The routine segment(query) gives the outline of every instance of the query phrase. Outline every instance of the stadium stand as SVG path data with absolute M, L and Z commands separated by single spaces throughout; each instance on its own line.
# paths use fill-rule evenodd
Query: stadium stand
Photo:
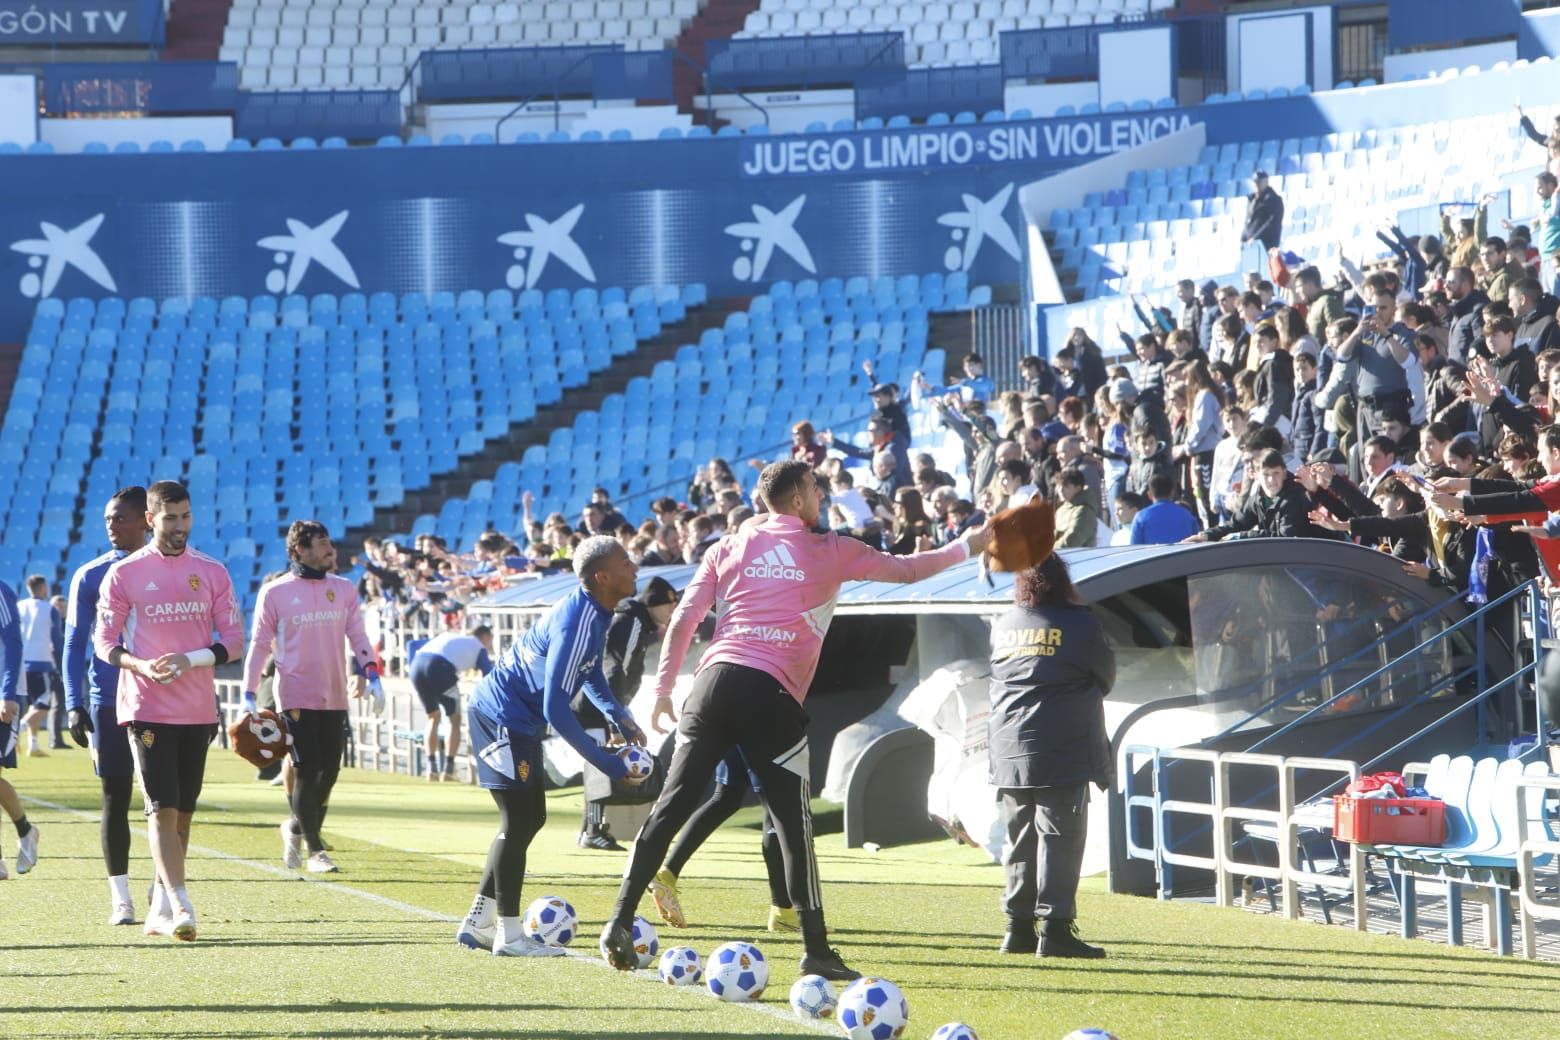
M 550 2 L 448 3 L 389 0 L 337 4 L 299 0 L 235 0 L 224 34 L 220 58 L 240 64 L 242 86 L 256 91 L 354 87 L 400 89 L 410 67 L 424 50 L 535 46 L 583 43 L 617 43 L 636 50 L 659 50 L 672 42 L 699 10 L 699 0 L 554 0 Z
M 665 494 L 681 498 L 698 466 L 712 457 L 735 459 L 789 452 L 789 427 L 803 417 L 818 427 L 862 428 L 871 410 L 863 362 L 871 362 L 878 379 L 908 386 L 911 374 L 923 368 L 941 372 L 944 352 L 928 349 L 928 315 L 965 309 L 990 294 L 980 286 L 971 291 L 961 273 L 945 279 L 941 276 L 780 282 L 692 344 L 681 346 L 674 360 L 658 362 L 651 377 L 632 379 L 624 393 L 607 396 L 599 411 L 584 412 L 571 427 L 554 428 L 546 446 L 532 445 L 519 461 L 502 464 L 493 482 L 479 481 L 468 497 L 447 499 L 439 513 L 419 515 L 410 534 L 436 534 L 451 546 L 468 546 L 482 531 L 519 532 L 523 492 L 536 493 L 533 517 L 555 512 L 574 517 L 597 485 L 605 488 L 615 503 L 634 515 L 648 512 L 650 501 Z M 755 474 L 738 474 L 750 488 Z
M 1337 261 L 1340 243 L 1383 256 L 1373 237 L 1385 214 L 1425 203 L 1460 200 L 1470 203 L 1496 187 L 1527 146 L 1510 116 L 1497 115 L 1299 139 L 1276 139 L 1206 147 L 1197 164 L 1134 172 L 1119 186 L 1089 194 L 1080 208 L 1055 210 L 1049 218 L 1054 258 L 1065 286 L 1077 299 L 1163 290 L 1190 272 L 1221 272 L 1230 267 L 1230 251 L 1244 224 L 1251 176 L 1260 169 L 1270 172 L 1273 186 L 1286 202 L 1284 248 L 1314 261 Z
M 208 542 L 223 551 L 240 587 L 285 563 L 278 528 L 297 515 L 316 515 L 336 531 L 368 523 L 376 506 L 393 505 L 483 446 L 623 357 L 704 300 L 702 286 L 511 293 L 363 294 L 182 300 L 44 300 L 39 307 L 0 432 L 0 484 L 7 504 L 0 570 L 65 577 L 97 552 L 77 518 L 125 484 L 181 474 L 199 501 L 213 504 Z
M 998 55 L 997 37 L 1004 31 L 1079 26 L 1108 23 L 1174 7 L 1174 0 L 973 0 L 951 3 L 889 2 L 885 0 L 842 4 L 833 0 L 766 0 L 748 17 L 739 38 L 792 37 L 838 33 L 895 31 L 904 33 L 907 45 L 907 63 L 913 68 L 994 62 Z

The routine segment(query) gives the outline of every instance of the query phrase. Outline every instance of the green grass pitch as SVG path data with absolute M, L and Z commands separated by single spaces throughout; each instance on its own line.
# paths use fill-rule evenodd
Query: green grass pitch
M 192 947 L 105 925 L 107 901 L 95 819 L 99 792 L 84 751 L 59 752 L 10 772 L 41 832 L 41 862 L 31 874 L 0 883 L 0 1038 L 24 1040 L 64 1037 L 505 1037 L 694 1040 L 839 1034 L 837 1028 L 792 1020 L 785 1002 L 800 953 L 798 941 L 769 935 L 755 810 L 744 810 L 689 865 L 682 888 L 690 929 L 660 928 L 662 946 L 683 942 L 705 953 L 732 938 L 759 943 L 772 965 L 764 1011 L 605 969 L 593 949 L 622 867 L 622 856 L 575 849 L 579 788 L 549 796 L 549 823 L 532 847 L 525 900 L 552 892 L 572 900 L 583 920 L 574 959 L 499 960 L 455 947 L 453 920 L 465 912 L 497 817 L 481 790 L 348 770 L 336 790 L 327 828 L 342 873 L 313 883 L 281 869 L 276 825 L 283 815 L 282 797 L 229 753 L 214 749 L 194 838 L 190 888 L 200 916 L 201 938 Z M 1081 909 L 1084 934 L 1111 952 L 1104 962 L 1060 964 L 998 955 L 1000 870 L 974 851 L 939 842 L 871 853 L 846 850 L 823 813 L 817 846 L 833 937 L 852 965 L 900 983 L 912 1007 L 907 1037 L 928 1037 L 941 1022 L 965 1020 L 986 1040 L 1050 1040 L 1086 1024 L 1110 1028 L 1124 1040 L 1155 1038 L 1549 1037 L 1560 1003 L 1557 967 L 1208 907 L 1106 895 L 1098 879 L 1086 880 Z M 150 864 L 138 820 L 131 867 L 135 891 L 144 892 Z M 2 841 L 14 866 L 15 837 L 7 823 Z

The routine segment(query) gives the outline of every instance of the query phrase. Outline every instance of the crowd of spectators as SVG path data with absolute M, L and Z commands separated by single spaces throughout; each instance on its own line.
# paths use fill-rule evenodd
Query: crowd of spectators
M 1536 180 L 1538 222 L 1490 233 L 1486 197 L 1471 214 L 1446 207 L 1442 236 L 1410 237 L 1391 224 L 1380 229 L 1388 258 L 1362 267 L 1344 258 L 1334 273 L 1282 250 L 1277 228 L 1260 228 L 1269 270 L 1246 274 L 1243 286 L 1182 281 L 1172 308 L 1133 301 L 1141 327 L 1116 329 L 1125 354 L 1108 353 L 1080 328 L 1047 359 L 1026 357 L 1016 387 L 997 389 L 977 354 L 962 359 L 962 377 L 944 386 L 917 372 L 907 386 L 874 382 L 863 443 L 797 420 L 789 456 L 813 464 L 826 500 L 826 525 L 898 554 L 946 544 L 986 516 L 1042 495 L 1055 506 L 1061 548 L 1281 536 L 1352 539 L 1388 550 L 1423 580 L 1466 590 L 1476 571 L 1491 593 L 1539 573 L 1534 539 L 1547 512 L 1560 509 L 1560 428 L 1550 426 L 1560 401 L 1560 337 L 1555 318 L 1560 242 L 1555 173 L 1545 170 Z M 682 495 L 656 498 L 645 516 L 626 518 L 599 487 L 577 516 L 534 516 L 529 493 L 519 529 L 483 533 L 469 553 L 457 553 L 429 534 L 408 545 L 369 541 L 362 552 L 365 592 L 411 608 L 451 609 L 498 585 L 567 567 L 572 548 L 589 535 L 612 534 L 642 566 L 697 563 L 709 546 L 759 508 L 728 461 L 716 458 L 701 467 Z

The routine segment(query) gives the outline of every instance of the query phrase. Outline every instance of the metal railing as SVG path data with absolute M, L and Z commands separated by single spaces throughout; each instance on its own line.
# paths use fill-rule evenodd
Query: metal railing
M 998 386 L 1021 386 L 1020 361 L 1032 352 L 1029 341 L 1029 320 L 1023 303 L 996 303 L 984 307 L 974 308 L 970 311 L 973 350 L 985 359 L 987 371 Z
M 1516 816 L 1518 848 L 1517 852 L 1523 956 L 1533 960 L 1537 955 L 1536 922 L 1542 920 L 1560 922 L 1560 906 L 1551 899 L 1541 899 L 1541 892 L 1553 893 L 1552 878 L 1542 890 L 1537 875 L 1537 867 L 1560 856 L 1560 841 L 1553 838 L 1544 823 L 1543 814 L 1545 800 L 1560 797 L 1560 776 L 1525 777 L 1517 781 L 1519 808 Z M 1536 822 L 1537 834 L 1532 831 Z

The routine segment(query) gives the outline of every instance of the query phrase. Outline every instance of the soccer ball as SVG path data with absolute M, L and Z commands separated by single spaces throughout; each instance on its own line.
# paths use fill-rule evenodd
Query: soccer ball
M 706 983 L 711 992 L 722 1000 L 735 1002 L 757 1000 L 767 986 L 769 970 L 764 956 L 756 946 L 745 942 L 730 942 L 718 947 L 711 955 L 707 963 Z
M 805 1019 L 823 1019 L 832 1018 L 837 1002 L 837 998 L 832 986 L 828 980 L 818 975 L 805 975 L 796 980 L 790 991 L 789 1001 L 792 1008 L 798 1017 Z
M 629 776 L 647 776 L 654 770 L 656 759 L 650 752 L 644 748 L 636 745 L 629 745 L 620 752 L 620 756 L 628 767 Z
M 549 946 L 558 947 L 567 946 L 577 932 L 578 918 L 575 910 L 569 902 L 558 896 L 543 896 L 533 901 L 527 908 L 524 915 L 524 927 L 527 934 Z
M 874 977 L 862 977 L 849 986 L 839 1000 L 838 1018 L 840 1026 L 851 1040 L 896 1040 L 903 1035 L 908 1023 L 908 1003 L 897 986 L 887 980 Z
M 648 968 L 655 964 L 659 954 L 659 944 L 656 930 L 643 916 L 636 916 L 633 923 L 632 940 L 640 969 Z
M 1063 1040 L 1117 1040 L 1114 1034 L 1107 1030 L 1094 1027 L 1085 1027 L 1072 1031 Z
M 669 985 L 682 986 L 698 984 L 702 976 L 702 966 L 700 956 L 691 946 L 676 946 L 666 949 L 661 955 L 658 972 L 661 979 Z
M 972 1027 L 962 1023 L 954 1022 L 940 1026 L 933 1034 L 932 1040 L 979 1040 L 978 1036 Z

